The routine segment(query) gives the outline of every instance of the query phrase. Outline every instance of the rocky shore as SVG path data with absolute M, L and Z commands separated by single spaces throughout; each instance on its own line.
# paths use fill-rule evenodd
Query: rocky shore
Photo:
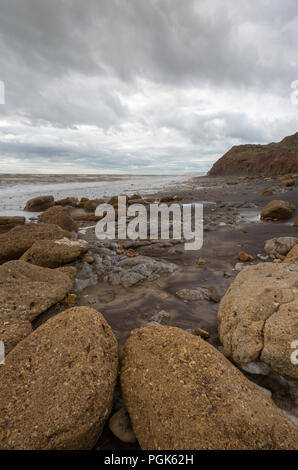
M 32 220 L 19 217 L 0 217 L 0 340 L 4 342 L 6 351 L 5 364 L 0 364 L 0 449 L 298 449 L 298 365 L 290 361 L 295 351 L 292 345 L 298 338 L 298 215 L 296 211 L 298 196 L 298 173 L 283 176 L 211 177 L 193 178 L 169 191 L 128 195 L 126 204 L 141 203 L 147 208 L 151 202 L 204 203 L 204 242 L 201 250 L 185 252 L 183 240 L 98 240 L 95 235 L 96 207 L 101 202 L 109 202 L 117 210 L 117 181 L 113 198 L 77 198 L 76 194 L 57 201 L 51 194 L 28 200 L 24 208 Z

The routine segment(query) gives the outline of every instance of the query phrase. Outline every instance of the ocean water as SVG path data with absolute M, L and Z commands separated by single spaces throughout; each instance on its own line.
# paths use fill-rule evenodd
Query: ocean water
M 105 175 L 100 181 L 88 181 L 88 176 L 68 177 L 69 176 L 55 178 L 35 175 L 21 177 L 21 176 L 14 177 L 2 175 L 0 177 L 0 215 L 17 216 L 26 216 L 28 219 L 38 214 L 30 212 L 24 212 L 24 208 L 27 201 L 32 198 L 44 195 L 52 195 L 57 200 L 69 197 L 87 197 L 91 199 L 109 197 L 115 195 L 126 194 L 131 195 L 137 192 L 143 195 L 149 194 L 161 190 L 167 189 L 175 194 L 175 188 L 187 185 L 187 181 L 191 180 L 191 175 L 167 176 L 150 175 L 140 176 L 113 176 L 109 177 Z

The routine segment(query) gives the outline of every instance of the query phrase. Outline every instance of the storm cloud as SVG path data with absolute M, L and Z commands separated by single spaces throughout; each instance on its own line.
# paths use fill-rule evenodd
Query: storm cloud
M 290 102 L 291 83 L 298 78 L 297 60 L 298 40 L 298 8 L 296 0 L 225 0 L 84 0 L 0 0 L 0 79 L 5 85 L 5 104 L 0 105 L 0 172 L 131 173 L 178 173 L 208 170 L 213 162 L 234 145 L 242 143 L 265 143 L 278 140 L 297 131 L 298 106 Z

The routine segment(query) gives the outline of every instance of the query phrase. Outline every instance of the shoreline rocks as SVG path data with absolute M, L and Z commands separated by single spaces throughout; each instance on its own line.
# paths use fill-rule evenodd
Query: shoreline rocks
M 296 209 L 295 205 L 292 204 L 286 201 L 278 200 L 272 200 L 265 206 L 261 212 L 261 219 L 266 220 L 270 219 L 285 220 L 290 219 L 293 215 Z
M 8 217 L 10 216 L 0 216 L 0 234 L 3 233 L 7 232 L 16 226 L 20 225 L 24 225 L 26 221 L 25 217 L 14 216 Z
M 31 450 L 87 450 L 93 448 L 101 433 L 112 408 L 115 383 L 117 378 L 118 362 L 117 342 L 111 328 L 100 313 L 88 307 L 80 307 L 67 310 L 57 315 L 38 328 L 14 348 L 8 355 L 0 376 L 0 449 Z
M 296 449 L 298 433 L 297 428 L 256 385 L 251 382 L 217 350 L 201 338 L 174 327 L 152 325 L 132 332 L 124 347 L 121 375 L 121 385 L 124 403 L 129 413 L 133 428 L 142 450 L 173 450 L 258 449 Z
M 51 207 L 55 204 L 53 196 L 40 196 L 31 199 L 27 202 L 25 207 L 24 210 L 30 212 L 41 212 Z

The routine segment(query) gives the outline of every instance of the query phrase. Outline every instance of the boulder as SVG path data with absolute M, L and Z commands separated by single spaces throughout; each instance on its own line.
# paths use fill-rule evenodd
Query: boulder
M 286 201 L 278 200 L 273 200 L 268 203 L 262 211 L 261 214 L 261 218 L 264 219 L 274 219 L 283 220 L 290 219 L 293 215 L 296 209 L 295 205 L 292 204 Z
M 37 241 L 25 252 L 21 258 L 22 260 L 35 265 L 50 268 L 56 268 L 65 264 L 72 262 L 88 251 L 88 243 L 83 240 L 69 240 L 67 237 L 60 240 L 41 240 Z
M 25 217 L 11 216 L 0 216 L 0 235 L 1 233 L 5 233 L 7 232 L 16 226 L 20 225 L 24 225 L 26 221 Z
M 54 240 L 61 239 L 65 237 L 71 237 L 71 234 L 56 225 L 39 223 L 39 224 L 30 223 L 22 226 L 17 226 L 15 227 L 5 234 L 0 235 L 0 263 L 19 258 L 26 251 L 32 246 L 35 241 L 40 240 Z
M 285 179 L 287 180 L 283 180 L 280 184 L 281 187 L 291 187 L 295 185 L 295 180 L 291 179 Z
M 274 371 L 283 376 L 294 381 L 298 381 L 298 368 L 290 362 L 292 352 L 291 343 L 298 339 L 298 325 L 297 321 L 298 309 L 298 268 L 289 264 L 261 263 L 250 267 L 239 273 L 220 302 L 218 312 L 219 338 L 224 347 L 224 354 L 240 365 L 260 360 L 267 364 Z
M 116 381 L 118 361 L 116 340 L 111 329 L 101 314 L 93 309 L 86 307 L 68 309 L 50 319 L 15 347 L 6 358 L 5 366 L 1 368 L 0 385 L 0 448 L 11 450 L 87 450 L 92 449 L 99 437 L 112 408 L 114 389 Z
M 41 196 L 28 200 L 24 209 L 25 211 L 36 212 L 41 212 L 51 207 L 55 204 L 53 196 Z
M 265 252 L 269 255 L 272 255 L 276 257 L 281 259 L 288 254 L 291 249 L 297 244 L 298 244 L 298 238 L 296 237 L 281 237 L 277 238 L 274 238 L 266 241 L 265 244 L 264 248 Z
M 39 220 L 44 223 L 53 224 L 57 225 L 63 229 L 70 232 L 78 232 L 78 227 L 76 223 L 73 219 L 69 214 L 69 208 L 61 206 L 54 206 L 45 211 L 44 213 L 39 216 Z
M 256 385 L 251 382 L 217 350 L 201 338 L 174 327 L 152 325 L 141 329 L 134 330 L 124 346 L 121 374 L 121 386 L 125 406 L 129 413 L 133 428 L 142 450 L 196 450 L 235 449 L 297 449 L 298 429 Z
M 77 207 L 79 202 L 77 198 L 73 197 L 68 197 L 63 199 L 62 199 L 55 202 L 56 205 L 61 206 Z
M 80 214 L 73 217 L 74 220 L 80 222 L 97 222 L 103 218 L 104 217 L 98 216 L 94 215 L 96 214 L 89 213 L 87 214 Z
M 96 199 L 92 200 L 89 200 L 85 202 L 84 206 L 83 206 L 85 211 L 88 213 L 94 213 L 98 205 L 104 203 L 104 200 L 102 199 Z
M 131 425 L 129 416 L 125 408 L 121 408 L 113 414 L 109 422 L 109 428 L 116 437 L 123 442 L 132 444 L 136 442 L 136 437 L 132 428 Z
M 289 252 L 283 262 L 285 263 L 292 264 L 298 264 L 298 244 L 296 244 Z
M 250 262 L 254 260 L 254 257 L 251 255 L 243 251 L 240 251 L 237 256 L 237 259 L 242 262 Z
M 40 314 L 56 303 L 64 299 L 73 286 L 73 282 L 69 275 L 60 271 L 36 266 L 19 260 L 8 262 L 0 266 L 0 319 L 12 318 L 32 321 Z
M 5 350 L 6 355 L 21 341 L 30 334 L 32 333 L 32 327 L 31 323 L 27 320 L 9 319 L 4 320 L 0 320 L 0 341 L 4 342 Z

